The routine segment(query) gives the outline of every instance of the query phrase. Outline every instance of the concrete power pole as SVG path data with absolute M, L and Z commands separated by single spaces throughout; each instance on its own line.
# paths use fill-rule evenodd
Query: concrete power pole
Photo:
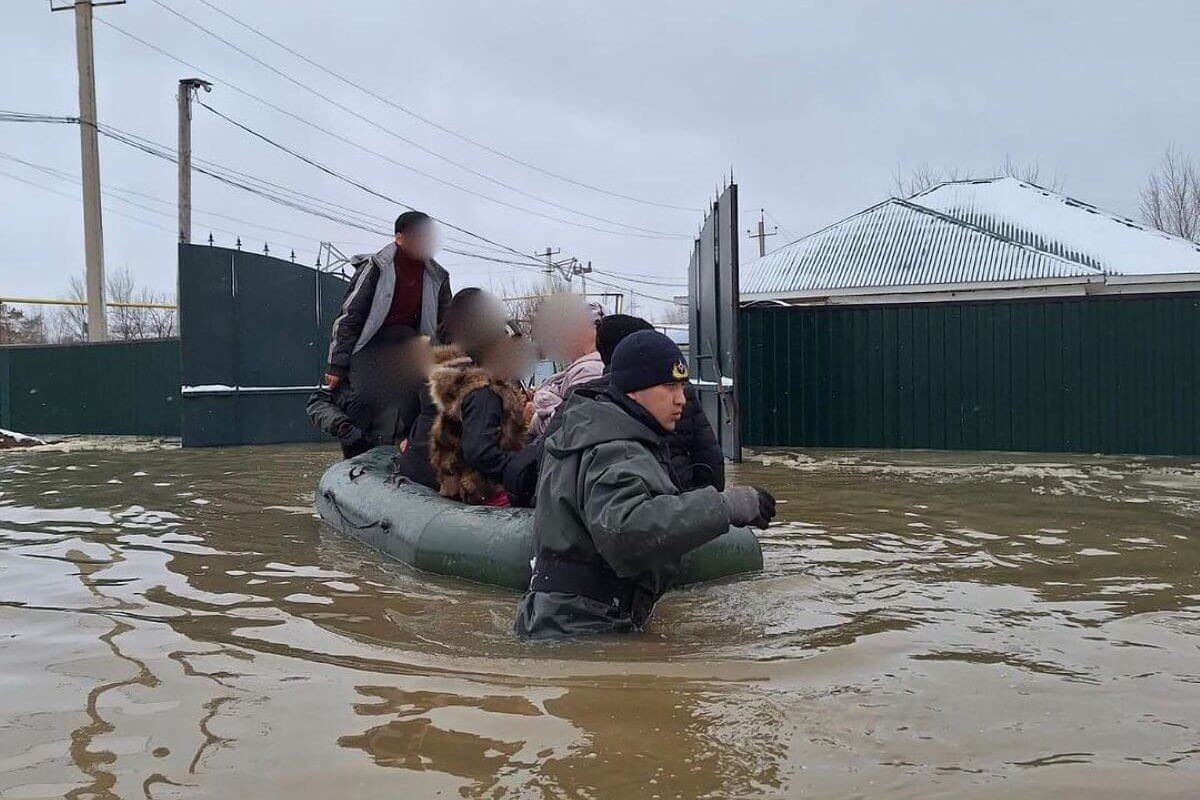
M 93 6 L 116 5 L 123 4 L 126 0 L 111 0 L 95 3 L 90 0 L 77 0 L 72 5 L 51 6 L 52 11 L 73 10 L 75 15 L 81 154 L 81 167 L 85 248 L 87 316 L 88 337 L 90 341 L 104 341 L 108 339 L 105 299 L 105 279 L 101 198 L 93 45 Z
M 177 154 L 178 172 L 178 196 L 179 242 L 183 244 L 191 244 L 191 111 L 192 101 L 197 90 L 202 88 L 207 92 L 211 91 L 211 83 L 197 78 L 180 79 L 178 89 L 178 150 Z
M 544 275 L 544 293 L 548 296 L 554 293 L 554 277 L 555 265 L 553 261 L 553 256 L 559 254 L 562 250 L 553 250 L 548 246 L 544 253 L 539 254 L 545 257 L 545 264 L 543 269 Z
M 778 231 L 777 226 L 772 232 L 768 233 L 765 230 L 765 223 L 764 218 L 765 210 L 760 209 L 760 219 L 757 224 L 757 233 L 747 232 L 750 237 L 758 240 L 758 249 L 760 258 L 765 256 L 765 241 L 766 237 L 776 235 Z

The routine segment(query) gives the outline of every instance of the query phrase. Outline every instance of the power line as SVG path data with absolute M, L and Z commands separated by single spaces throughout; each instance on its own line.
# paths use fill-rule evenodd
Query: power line
M 301 120 L 311 127 L 341 142 L 433 181 L 506 208 L 558 223 L 570 225 L 607 234 L 652 239 L 681 238 L 675 234 L 645 233 L 637 233 L 611 230 L 547 214 L 502 200 L 473 190 L 468 187 L 449 181 L 395 159 L 318 125 Z M 230 123 L 261 138 L 265 137 L 201 101 L 197 101 L 198 104 Z
M 221 167 L 213 162 L 197 159 L 193 164 L 193 169 L 216 180 L 301 212 L 319 216 L 337 223 L 380 235 L 388 235 L 386 230 L 294 199 L 256 186 L 255 182 L 308 198 L 315 198 L 247 174 Z M 440 224 L 490 245 L 496 249 L 523 259 L 518 261 L 445 248 L 449 252 L 493 263 L 510 265 L 541 273 L 542 263 L 530 255 L 439 219 Z M 100 134 L 150 155 L 174 163 L 177 155 L 167 146 L 106 124 L 98 124 L 97 129 Z M 280 145 L 270 142 L 285 151 L 327 173 L 385 201 L 411 209 L 407 204 L 376 191 Z M 593 277 L 594 283 L 641 297 L 667 303 L 675 303 L 674 299 L 645 293 Z M 79 122 L 75 118 L 40 115 L 26 115 L 19 112 L 0 112 L 0 122 L 5 114 L 17 114 L 27 118 L 20 121 Z M 619 280 L 625 280 L 623 276 L 602 272 L 600 273 Z M 161 227 L 133 217 L 137 221 L 165 230 Z M 365 212 L 353 212 L 365 216 Z
M 196 103 L 239 128 L 304 162 L 328 174 L 382 199 L 401 205 L 407 208 L 411 207 L 334 170 L 273 140 L 269 137 L 233 120 L 202 101 L 197 99 Z M 464 229 L 451 225 L 443 220 L 438 220 L 442 224 L 502 248 L 522 257 L 532 259 L 532 257 L 504 245 L 500 245 Z M 674 302 L 673 299 L 662 298 L 628 289 L 631 293 L 665 302 Z M 596 280 L 595 282 L 615 288 L 622 287 Z
M 416 210 L 413 206 L 375 190 L 313 159 L 287 147 L 260 133 L 228 117 L 202 101 L 196 101 L 200 105 L 228 122 L 261 140 L 327 174 L 345 182 L 379 198 L 411 210 Z M 437 220 L 444 225 L 472 237 L 504 249 L 516 255 L 525 256 L 522 252 L 440 219 Z
M 538 196 L 472 168 L 402 135 L 273 66 L 159 0 L 151 0 L 159 7 L 220 42 L 252 61 L 312 95 L 384 133 L 452 166 L 510 191 L 564 211 L 594 220 L 659 237 L 670 238 L 687 236 L 648 229 L 591 214 Z M 433 175 L 398 161 L 301 119 L 302 122 L 342 141 L 437 182 L 514 209 L 568 224 L 582 224 L 540 214 L 534 210 L 512 205 Z M 635 235 L 595 228 L 591 229 L 617 235 Z M 159 50 L 170 57 L 184 63 L 173 55 Z M 125 33 L 121 28 L 108 24 L 115 30 Z M 189 64 L 194 70 L 199 68 Z
M 503 152 L 453 130 L 363 86 L 263 32 L 207 0 L 198 0 L 204 5 L 220 14 L 246 30 L 273 44 L 317 69 L 385 104 L 440 131 L 513 163 L 579 187 L 610 196 L 645 205 L 699 213 L 700 209 L 686 207 L 646 200 L 586 183 L 546 169 Z
M 0 170 L 0 176 L 13 180 L 77 202 L 81 196 L 61 191 L 13 174 Z M 175 233 L 172 229 L 111 208 L 105 207 L 106 211 L 132 220 L 141 224 L 171 233 Z
M 119 196 L 125 194 L 145 199 L 162 205 L 174 207 L 176 202 L 142 192 L 105 183 L 102 193 L 115 199 L 160 215 L 173 216 L 167 212 L 140 205 Z M 249 222 L 241 218 L 209 210 L 196 209 L 196 214 L 239 223 L 245 226 L 261 230 L 293 236 L 307 241 L 320 243 L 325 240 L 310 235 L 297 232 Z M 79 184 L 81 179 L 71 173 L 45 165 L 25 160 L 0 151 L 0 157 L 15 162 L 53 177 Z M 240 233 L 209 225 L 212 230 L 236 236 Z
M 247 191 L 275 203 L 364 231 L 390 237 L 390 220 L 346 206 L 324 200 L 292 188 L 204 159 L 194 159 L 193 169 L 233 187 Z M 176 152 L 166 145 L 108 125 L 101 125 L 101 134 L 172 163 L 176 161 Z M 503 245 L 487 243 L 481 244 L 449 235 L 447 239 L 465 246 L 521 256 L 534 261 L 532 257 Z

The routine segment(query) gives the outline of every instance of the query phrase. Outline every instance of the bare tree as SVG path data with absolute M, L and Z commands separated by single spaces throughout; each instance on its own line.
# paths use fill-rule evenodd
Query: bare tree
M 530 335 L 532 330 L 532 320 L 545 295 L 545 283 L 541 281 L 522 281 L 511 279 L 492 283 L 489 290 L 504 301 L 509 311 L 509 317 L 519 331 L 526 335 Z M 570 292 L 571 288 L 561 276 L 554 275 L 552 293 Z
M 0 344 L 27 344 L 40 343 L 46 341 L 46 333 L 43 315 L 39 313 L 30 315 L 19 309 L 0 303 Z
M 86 307 L 81 305 L 58 306 L 51 318 L 51 325 L 54 341 L 61 342 L 85 341 L 87 337 L 87 316 Z M 81 302 L 86 300 L 86 296 L 83 281 L 79 276 L 71 276 L 68 288 L 67 299 Z
M 689 322 L 689 310 L 687 305 L 672 304 L 662 316 L 661 322 L 672 324 L 685 324 Z
M 898 164 L 893 176 L 895 191 L 898 196 L 907 198 L 924 191 L 942 182 L 963 180 L 966 176 L 956 168 L 932 168 L 927 164 L 923 164 L 905 173 Z
M 1174 149 L 1167 149 L 1159 169 L 1150 175 L 1141 191 L 1141 215 L 1146 223 L 1160 230 L 1200 243 L 1200 167 L 1188 156 Z
M 1036 160 L 1032 162 L 1017 162 L 1010 155 L 1006 155 L 1002 163 L 992 170 L 985 173 L 975 173 L 956 167 L 931 168 L 928 164 L 923 164 L 906 172 L 898 166 L 893 175 L 894 190 L 897 196 L 908 198 L 927 190 L 941 183 L 998 177 L 1011 177 L 1058 192 L 1062 187 L 1062 181 L 1056 174 L 1043 178 L 1039 164 Z
M 171 337 L 177 335 L 177 315 L 175 309 L 143 307 L 151 305 L 170 305 L 174 301 L 170 295 L 138 287 L 136 280 L 128 268 L 110 272 L 106 280 L 106 299 L 111 303 L 134 304 L 142 307 L 112 306 L 108 307 L 108 323 L 110 338 L 120 340 Z M 82 341 L 87 339 L 86 309 L 83 305 L 61 306 L 52 319 L 55 340 L 61 342 Z M 86 295 L 82 279 L 74 275 L 69 282 L 68 299 L 84 302 Z

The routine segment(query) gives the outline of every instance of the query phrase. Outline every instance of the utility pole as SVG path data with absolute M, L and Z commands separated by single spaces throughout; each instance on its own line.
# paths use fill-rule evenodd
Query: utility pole
M 179 80 L 177 99 L 178 105 L 178 148 L 177 153 L 178 175 L 178 208 L 179 242 L 183 244 L 191 244 L 191 111 L 192 101 L 198 89 L 202 88 L 207 92 L 211 91 L 212 83 L 196 78 L 188 78 Z
M 587 274 L 592 272 L 592 265 L 590 259 L 586 265 L 578 267 L 578 273 L 581 277 L 583 297 L 587 298 L 587 290 L 586 279 Z
M 122 5 L 126 0 L 109 0 L 95 3 L 91 0 L 77 0 L 71 5 L 55 6 L 51 0 L 51 11 L 73 10 L 75 15 L 81 155 L 81 167 L 85 249 L 87 316 L 88 337 L 90 341 L 104 341 L 108 339 L 105 299 L 105 280 L 100 179 L 93 46 L 93 6 Z
M 554 275 L 555 265 L 553 261 L 553 256 L 559 254 L 562 250 L 553 250 L 548 246 L 544 252 L 539 254 L 545 257 L 544 274 L 544 282 L 545 280 L 544 292 L 547 296 L 552 294 L 554 289 Z
M 778 229 L 776 226 L 773 231 L 769 233 L 765 231 L 764 209 L 760 209 L 760 219 L 757 224 L 757 233 L 747 232 L 750 237 L 758 240 L 759 258 L 765 256 L 765 238 L 778 234 Z

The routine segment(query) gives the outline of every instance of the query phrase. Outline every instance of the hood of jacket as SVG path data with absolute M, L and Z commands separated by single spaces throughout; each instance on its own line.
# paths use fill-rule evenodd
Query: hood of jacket
M 562 419 L 561 426 L 545 440 L 545 450 L 558 458 L 570 453 L 611 441 L 640 441 L 652 446 L 662 446 L 663 438 L 602 394 L 592 397 L 578 394 L 560 412 Z

